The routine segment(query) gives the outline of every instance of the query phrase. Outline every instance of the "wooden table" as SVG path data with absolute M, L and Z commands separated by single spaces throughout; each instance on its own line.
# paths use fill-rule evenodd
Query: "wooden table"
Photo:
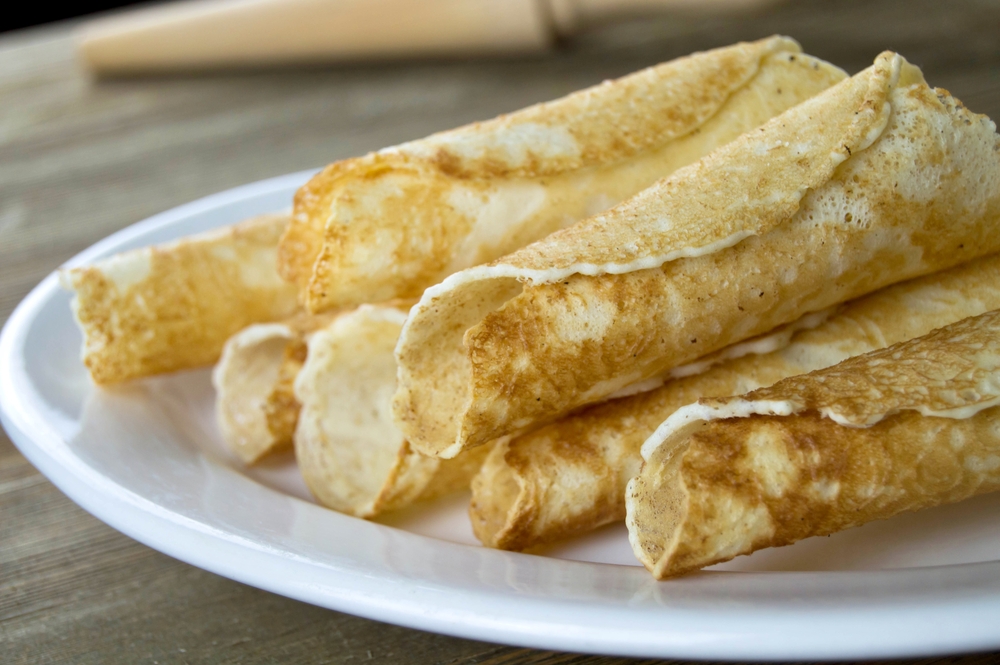
M 692 51 L 780 32 L 797 37 L 807 51 L 854 72 L 868 65 L 879 51 L 892 47 L 923 67 L 930 83 L 950 89 L 972 109 L 1000 119 L 1000 3 L 990 0 L 801 0 L 762 15 L 730 20 L 720 17 L 659 18 L 610 26 L 584 34 L 551 58 L 356 66 L 298 71 L 93 83 L 78 71 L 67 26 L 0 36 L 0 322 L 35 284 L 67 258 L 106 235 L 147 216 L 204 195 L 247 182 L 310 167 L 514 109 Z M 332 612 L 260 591 L 183 564 L 122 536 L 76 507 L 48 482 L 0 434 L 0 663 L 346 663 L 363 661 L 421 663 L 623 663 L 626 659 L 538 652 L 434 635 Z M 994 663 L 1000 653 L 947 660 L 956 663 Z

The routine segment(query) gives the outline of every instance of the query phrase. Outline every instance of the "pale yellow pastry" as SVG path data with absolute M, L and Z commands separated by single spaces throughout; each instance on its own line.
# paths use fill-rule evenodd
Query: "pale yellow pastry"
M 396 368 L 393 350 L 410 302 L 380 305 L 365 305 L 341 315 L 309 337 L 306 361 L 294 383 L 296 397 L 302 406 L 294 439 L 297 461 L 308 488 L 321 503 L 336 510 L 364 518 L 466 488 L 488 451 L 488 446 L 446 461 L 414 453 L 392 421 L 390 404 L 395 385 Z
M 217 360 L 228 337 L 253 323 L 281 320 L 291 316 L 297 308 L 295 290 L 280 278 L 276 269 L 277 242 L 288 224 L 288 215 L 275 213 L 166 244 L 124 252 L 90 265 L 62 271 L 61 278 L 65 287 L 74 291 L 73 312 L 84 334 L 83 360 L 96 384 L 107 384 L 149 375 L 209 365 Z
M 627 523 L 634 552 L 655 577 L 664 579 L 764 548 L 790 544 L 807 537 L 831 533 L 903 512 L 954 502 L 1000 488 L 1000 311 L 992 311 L 937 330 L 928 335 L 845 361 L 833 367 L 790 378 L 739 397 L 705 399 L 676 411 L 643 446 L 644 466 L 627 488 Z
M 422 291 L 455 271 L 494 259 L 610 206 L 846 77 L 840 69 L 801 53 L 798 45 L 788 38 L 774 37 L 685 57 L 536 106 L 328 166 L 297 192 L 292 223 L 281 244 L 281 274 L 301 287 L 305 306 L 313 312 L 398 298 L 419 297 Z
M 213 373 L 213 384 L 216 390 L 216 419 L 226 444 L 246 463 L 251 464 L 267 454 L 291 447 L 300 407 L 294 395 L 293 383 L 306 358 L 306 340 L 313 331 L 328 324 L 336 314 L 309 315 L 301 314 L 283 322 L 254 324 L 242 330 L 228 340 Z
M 929 88 L 919 70 L 894 53 L 883 53 L 870 68 L 799 105 L 615 207 L 489 264 L 464 270 L 428 289 L 407 318 L 397 349 L 400 373 L 393 411 L 404 436 L 417 451 L 447 458 L 480 444 L 531 429 L 732 344 L 890 284 L 944 269 L 1000 249 L 1000 140 L 990 119 L 971 113 L 945 91 Z
M 475 533 L 484 544 L 504 549 L 520 550 L 580 533 L 625 518 L 625 486 L 641 467 L 640 446 L 674 410 L 702 398 L 738 394 L 774 383 L 784 378 L 834 365 L 842 360 L 925 334 L 939 327 L 1000 307 L 1000 255 L 992 255 L 949 270 L 895 285 L 844 305 L 834 315 L 808 326 L 786 330 L 790 337 L 773 334 L 726 349 L 729 357 L 702 371 L 666 382 L 658 389 L 597 405 L 495 447 L 472 483 L 473 492 L 470 515 Z M 711 357 L 698 364 L 707 366 Z

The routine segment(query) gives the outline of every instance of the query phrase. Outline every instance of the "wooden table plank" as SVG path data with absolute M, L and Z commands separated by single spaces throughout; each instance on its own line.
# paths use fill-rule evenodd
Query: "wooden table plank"
M 636 21 L 593 29 L 550 57 L 514 60 L 363 65 L 253 74 L 90 82 L 76 67 L 67 28 L 57 27 L 0 36 L 0 322 L 35 283 L 69 257 L 105 235 L 156 212 L 232 186 L 321 164 L 547 99 L 688 52 L 778 32 L 796 36 L 807 51 L 854 71 L 866 67 L 880 50 L 893 47 L 923 67 L 930 83 L 948 88 L 974 110 L 1000 116 L 1000 3 L 989 0 L 800 0 L 763 14 L 739 19 L 683 16 Z M 367 662 L 450 663 L 618 663 L 642 661 L 511 648 L 413 631 L 317 608 L 226 580 L 155 552 L 115 532 L 71 504 L 0 435 L 0 663 L 344 663 Z M 984 663 L 996 661 L 1000 653 L 906 663 Z

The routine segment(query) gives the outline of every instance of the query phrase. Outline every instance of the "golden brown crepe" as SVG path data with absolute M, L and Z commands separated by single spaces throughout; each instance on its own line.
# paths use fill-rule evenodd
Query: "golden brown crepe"
M 673 411 L 702 397 L 718 397 L 746 392 L 788 377 L 834 365 L 842 360 L 925 334 L 936 328 L 1000 307 L 1000 255 L 992 255 L 949 270 L 891 286 L 847 304 L 829 319 L 818 321 L 817 327 L 790 328 L 791 338 L 773 334 L 726 349 L 730 357 L 697 374 L 669 381 L 659 389 L 597 405 L 494 448 L 472 483 L 473 493 L 470 514 L 475 534 L 485 545 L 517 551 L 572 535 L 625 518 L 625 487 L 641 466 L 640 446 Z
M 306 358 L 306 340 L 313 331 L 328 324 L 336 314 L 307 315 L 301 313 L 287 321 L 250 325 L 229 339 L 213 372 L 213 384 L 216 390 L 216 419 L 226 444 L 247 464 L 255 462 L 265 455 L 291 447 L 300 407 L 293 390 L 294 381 Z
M 800 53 L 800 47 L 788 38 L 775 37 L 689 56 L 584 90 L 558 100 L 328 166 L 297 193 L 292 224 L 281 243 L 281 274 L 300 285 L 305 306 L 313 311 L 415 296 L 455 271 L 497 258 L 572 222 L 605 209 L 845 77 L 840 69 Z
M 228 337 L 253 323 L 281 320 L 291 316 L 297 308 L 295 289 L 280 278 L 276 269 L 277 242 L 288 224 L 288 214 L 264 215 L 245 222 L 161 245 L 125 252 L 86 266 L 63 271 L 60 276 L 65 287 L 74 291 L 73 307 L 76 319 L 84 334 L 83 360 L 96 384 L 105 384 L 160 373 L 209 365 L 217 360 Z
M 390 404 L 395 385 L 396 366 L 392 351 L 410 303 L 398 302 L 382 305 L 366 305 L 337 317 L 330 325 L 313 333 L 308 342 L 307 358 L 295 382 L 295 395 L 302 406 L 295 435 L 295 449 L 300 469 L 309 489 L 322 504 L 339 511 L 365 518 L 468 487 L 487 452 L 488 446 L 447 461 L 426 457 L 411 450 L 391 419 Z
M 902 280 L 937 271 L 1000 249 L 1000 140 L 990 119 L 971 113 L 945 91 L 928 88 L 919 70 L 894 53 L 883 53 L 869 69 L 790 110 L 618 206 L 494 262 L 459 272 L 426 291 L 405 324 L 396 353 L 400 364 L 393 414 L 414 449 L 446 458 L 487 441 L 524 431 L 736 342 L 758 335 L 802 316 Z
M 740 397 L 705 399 L 676 411 L 643 446 L 644 466 L 627 490 L 627 523 L 634 552 L 657 579 L 679 575 L 767 547 L 786 545 L 811 536 L 824 535 L 900 513 L 957 501 L 1000 488 L 1000 311 L 994 311 L 944 327 L 922 337 L 848 360 L 833 367 L 784 380 Z

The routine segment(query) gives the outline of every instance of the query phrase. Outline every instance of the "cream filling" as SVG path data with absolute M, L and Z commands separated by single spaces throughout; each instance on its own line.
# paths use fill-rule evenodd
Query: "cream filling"
M 764 355 L 778 351 L 789 346 L 793 337 L 800 332 L 816 328 L 826 322 L 838 308 L 837 306 L 804 315 L 796 321 L 764 335 L 729 346 L 720 351 L 707 355 L 696 361 L 675 367 L 662 376 L 654 377 L 631 384 L 609 395 L 607 399 L 615 399 L 653 390 L 672 380 L 700 374 L 721 363 L 751 355 Z
M 970 418 L 982 411 L 1000 404 L 1000 395 L 990 399 L 946 409 L 934 409 L 923 405 L 893 409 L 884 412 L 871 414 L 863 421 L 857 422 L 837 412 L 835 407 L 823 407 L 819 409 L 819 413 L 840 425 L 848 427 L 861 428 L 870 427 L 890 416 L 905 410 L 915 411 L 926 417 L 936 417 L 962 420 Z
M 712 421 L 734 418 L 743 418 L 755 415 L 778 416 L 796 415 L 805 411 L 806 407 L 792 400 L 754 400 L 736 399 L 721 405 L 695 403 L 680 408 L 667 418 L 643 444 L 641 450 L 644 460 L 649 461 L 660 447 L 687 436 L 697 429 Z M 856 428 L 872 427 L 886 418 L 906 410 L 917 412 L 926 417 L 937 417 L 961 420 L 970 418 L 984 410 L 1000 405 L 1000 396 L 943 410 L 938 410 L 922 405 L 901 407 L 870 414 L 864 421 L 856 422 L 837 411 L 835 406 L 820 407 L 819 412 L 839 425 Z

